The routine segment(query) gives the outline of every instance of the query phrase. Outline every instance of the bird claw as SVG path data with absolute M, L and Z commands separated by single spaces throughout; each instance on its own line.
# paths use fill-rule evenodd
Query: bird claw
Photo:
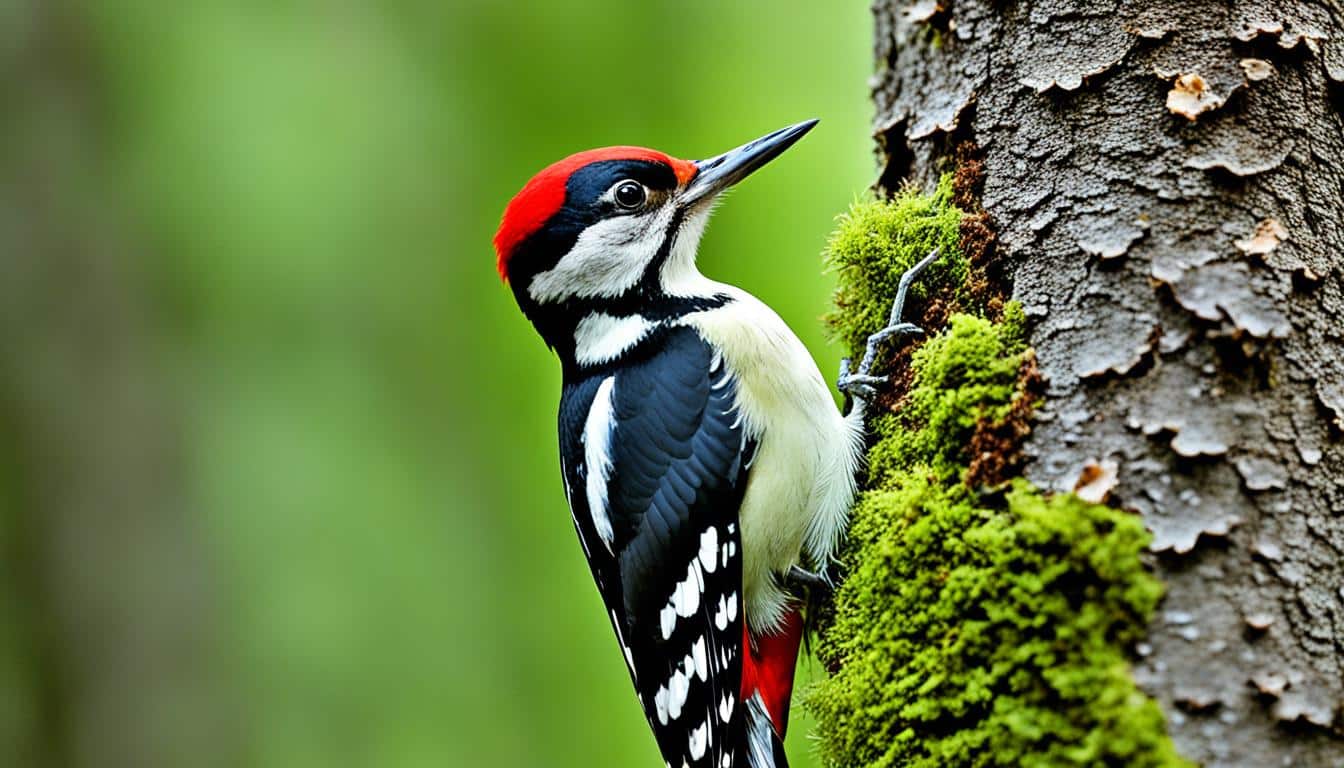
M 869 337 L 869 341 L 875 341 L 879 342 L 891 337 L 899 335 L 916 335 L 923 334 L 924 330 L 920 327 L 912 323 L 904 322 L 900 322 L 886 327 Z
M 866 375 L 853 374 L 849 378 L 849 382 L 853 384 L 874 386 L 878 386 L 888 382 L 888 376 Z
M 888 381 L 888 376 L 883 376 L 851 374 L 841 376 L 837 383 L 838 387 L 841 391 L 846 392 L 857 389 L 869 389 L 886 384 Z
M 877 376 L 852 373 L 850 369 L 851 363 L 850 358 L 844 358 L 841 362 L 840 372 L 837 378 L 837 389 L 853 398 L 866 401 L 876 396 L 878 387 L 886 384 L 889 379 L 885 376 Z
M 815 572 L 809 571 L 795 564 L 790 567 L 786 579 L 790 585 L 814 589 L 820 589 L 833 592 L 834 585 L 828 574 L 823 571 Z
M 923 334 L 924 330 L 915 324 L 900 321 L 909 287 L 922 271 L 930 265 L 938 256 L 940 249 L 935 248 L 931 253 L 904 273 L 899 282 L 896 298 L 893 302 L 888 325 L 867 338 L 864 356 L 855 372 L 851 372 L 851 361 L 848 357 L 841 361 L 841 368 L 836 387 L 842 392 L 860 401 L 868 401 L 877 395 L 875 387 L 887 384 L 887 377 L 870 375 L 870 371 L 875 361 L 878 345 L 892 337 Z

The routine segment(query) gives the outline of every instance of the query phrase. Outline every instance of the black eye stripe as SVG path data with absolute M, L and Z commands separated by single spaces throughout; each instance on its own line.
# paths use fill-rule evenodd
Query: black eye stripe
M 665 164 L 646 161 L 620 160 L 593 162 L 570 175 L 566 188 L 566 207 L 576 211 L 591 210 L 619 181 L 630 179 L 653 191 L 670 190 L 676 187 L 677 179 L 672 169 Z

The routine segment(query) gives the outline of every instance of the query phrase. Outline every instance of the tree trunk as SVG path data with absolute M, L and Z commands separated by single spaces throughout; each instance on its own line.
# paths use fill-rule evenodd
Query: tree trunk
M 102 76 L 81 10 L 52 0 L 32 0 L 7 7 L 0 28 L 0 122 L 5 137 L 0 155 L 0 449 L 0 765 L 40 768 L 234 766 L 242 759 L 224 677 L 212 653 L 214 605 L 202 533 L 184 501 L 184 465 L 171 390 L 158 366 L 147 294 L 134 269 L 141 261 L 116 222 L 126 220 L 101 174 L 105 161 Z
M 1021 303 L 1047 389 L 1026 443 L 1025 476 L 1042 489 L 1073 491 L 1087 465 L 1106 490 L 1111 467 L 1118 470 L 1108 503 L 1138 511 L 1152 533 L 1151 564 L 1168 588 L 1132 670 L 1139 685 L 1160 703 L 1178 752 L 1208 766 L 1344 765 L 1344 378 L 1344 10 L 1339 2 L 1160 0 L 1105 2 L 953 0 L 878 0 L 874 95 L 887 191 L 908 179 L 929 190 L 947 170 L 979 177 L 979 201 L 998 237 L 989 276 Z

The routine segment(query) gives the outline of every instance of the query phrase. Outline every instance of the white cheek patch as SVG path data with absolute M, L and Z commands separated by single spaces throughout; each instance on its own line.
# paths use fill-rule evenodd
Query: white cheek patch
M 660 249 L 672 212 L 671 206 L 666 206 L 642 216 L 617 216 L 597 222 L 582 232 L 571 249 L 551 269 L 537 274 L 528 286 L 529 296 L 541 304 L 572 298 L 617 297 L 636 285 Z

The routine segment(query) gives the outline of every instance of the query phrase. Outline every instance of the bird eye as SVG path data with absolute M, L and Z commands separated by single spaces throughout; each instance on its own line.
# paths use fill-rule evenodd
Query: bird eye
M 614 198 L 618 206 L 627 209 L 636 209 L 646 201 L 646 191 L 642 185 L 634 181 L 627 180 L 620 183 L 615 189 Z

